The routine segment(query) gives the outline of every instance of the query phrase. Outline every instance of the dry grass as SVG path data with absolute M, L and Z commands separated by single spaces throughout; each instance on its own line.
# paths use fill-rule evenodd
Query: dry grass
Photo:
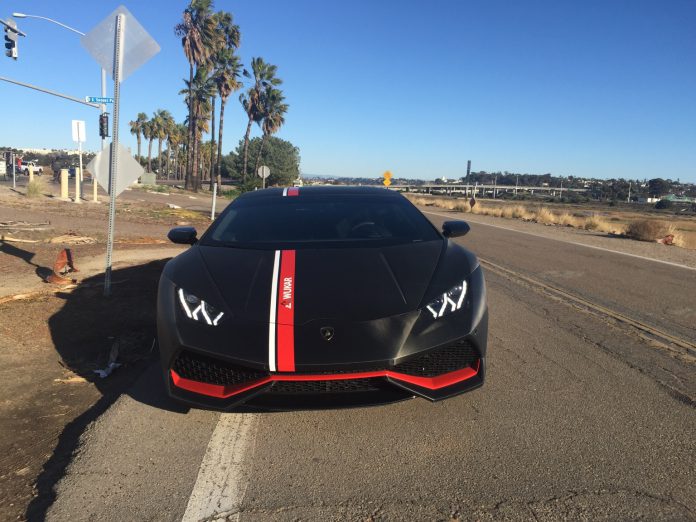
M 562 226 L 577 228 L 582 228 L 582 224 L 584 224 L 584 220 L 582 220 L 566 212 L 561 214 L 557 218 L 557 223 Z
M 36 179 L 28 183 L 26 193 L 27 197 L 34 198 L 39 196 L 42 194 L 43 186 L 41 180 Z
M 556 220 L 555 215 L 551 211 L 544 207 L 540 207 L 534 214 L 533 220 L 539 223 L 549 225 L 555 224 Z
M 696 233 L 692 232 L 680 231 L 676 231 L 674 239 L 674 245 L 684 248 L 691 249 L 696 249 Z
M 670 234 L 674 235 L 674 244 L 681 247 L 696 249 L 696 232 L 677 230 L 675 226 L 663 221 L 641 219 L 633 221 L 626 225 L 622 223 L 616 217 L 606 218 L 597 214 L 586 215 L 576 212 L 572 214 L 568 212 L 554 213 L 548 207 L 527 208 L 522 205 L 509 205 L 497 206 L 482 204 L 479 200 L 472 208 L 468 200 L 438 197 L 426 197 L 407 194 L 403 194 L 414 204 L 422 206 L 431 206 L 466 213 L 511 219 L 520 219 L 548 225 L 556 225 L 613 234 L 625 234 L 629 237 L 645 241 L 655 241 Z
M 670 235 L 674 235 L 675 239 L 678 234 L 674 225 L 668 223 L 664 221 L 644 219 L 645 220 L 637 220 L 630 223 L 627 228 L 626 233 L 629 237 L 642 241 L 655 241 Z
M 516 205 L 511 208 L 512 212 L 512 219 L 530 219 L 531 214 L 526 208 L 520 205 Z

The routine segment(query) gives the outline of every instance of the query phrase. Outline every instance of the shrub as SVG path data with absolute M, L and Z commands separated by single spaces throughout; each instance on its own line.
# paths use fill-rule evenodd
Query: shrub
M 552 224 L 556 223 L 554 214 L 551 211 L 544 207 L 540 207 L 535 213 L 533 219 L 535 222 L 543 224 Z
M 586 218 L 584 226 L 584 230 L 598 230 L 600 231 L 607 226 L 607 222 L 602 218 L 595 214 L 593 214 Z
M 664 221 L 644 219 L 634 221 L 629 224 L 626 230 L 626 234 L 631 238 L 643 241 L 655 241 L 658 239 L 663 238 L 671 234 L 676 236 L 676 231 L 675 226 Z
M 28 183 L 26 195 L 31 198 L 37 197 L 41 195 L 42 189 L 42 185 L 39 180 L 35 180 Z
M 517 219 L 524 219 L 528 217 L 529 213 L 523 206 L 519 205 L 516 205 L 511 208 L 512 214 L 512 218 Z
M 669 209 L 673 207 L 673 202 L 669 200 L 661 199 L 655 204 L 654 208 L 657 209 Z
M 563 213 L 559 215 L 557 219 L 558 224 L 562 226 L 574 227 L 578 228 L 581 222 L 577 218 L 566 212 Z

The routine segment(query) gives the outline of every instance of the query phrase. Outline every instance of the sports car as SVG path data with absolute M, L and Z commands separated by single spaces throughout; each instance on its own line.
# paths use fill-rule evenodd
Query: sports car
M 171 242 L 193 245 L 166 264 L 159 282 L 157 324 L 161 362 L 169 395 L 194 406 L 228 411 L 241 405 L 264 409 L 329 408 L 382 404 L 419 396 L 436 402 L 483 385 L 487 339 L 487 300 L 483 272 L 475 255 L 451 239 L 469 232 L 465 221 L 446 221 L 439 231 L 413 204 L 397 192 L 377 187 L 331 187 L 274 188 L 245 193 L 233 201 L 198 240 L 194 227 L 177 227 L 168 232 Z

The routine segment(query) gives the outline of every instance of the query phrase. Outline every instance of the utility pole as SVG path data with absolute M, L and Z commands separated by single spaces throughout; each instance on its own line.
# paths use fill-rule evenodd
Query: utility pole
M 471 160 L 468 160 L 467 162 L 467 166 L 466 185 L 466 192 L 467 198 L 469 195 L 469 181 L 471 166 Z
M 629 180 L 629 189 L 628 194 L 627 203 L 630 203 L 631 199 L 631 183 Z

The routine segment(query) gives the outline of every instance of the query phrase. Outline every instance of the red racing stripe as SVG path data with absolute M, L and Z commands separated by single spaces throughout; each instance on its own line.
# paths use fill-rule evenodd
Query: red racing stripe
M 299 194 L 299 188 L 297 187 L 291 187 L 287 189 L 287 196 L 298 196 Z
M 295 288 L 296 284 L 295 277 L 295 250 L 285 250 L 281 252 L 280 271 L 280 276 L 278 284 L 277 314 L 276 318 L 277 324 L 277 370 L 283 372 L 295 372 L 294 337 L 294 330 Z

